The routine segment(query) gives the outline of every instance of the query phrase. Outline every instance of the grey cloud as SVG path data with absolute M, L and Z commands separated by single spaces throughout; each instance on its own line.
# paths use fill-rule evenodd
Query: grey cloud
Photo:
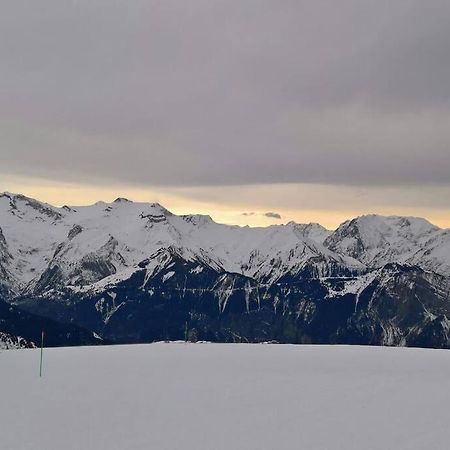
M 65 180 L 167 186 L 232 185 L 297 182 L 362 185 L 449 184 L 450 162 L 450 3 L 446 0 L 396 0 L 307 0 L 248 0 L 233 2 L 223 0 L 110 2 L 102 0 L 80 0 L 76 2 L 7 0 L 2 6 L 0 24 L 0 172 Z
M 278 213 L 273 212 L 269 212 L 258 214 L 254 212 L 244 212 L 240 215 L 245 216 L 251 216 L 260 215 L 269 218 L 277 219 L 281 219 L 281 215 Z
M 278 213 L 270 212 L 266 212 L 268 213 L 264 213 L 264 216 L 270 218 L 277 219 L 281 219 L 281 215 Z
M 186 200 L 193 199 L 197 201 L 218 204 L 233 203 L 237 209 L 256 208 L 260 210 L 272 210 L 276 211 L 289 209 L 293 207 L 305 210 L 314 210 L 325 209 L 329 210 L 386 211 L 386 207 L 390 208 L 390 214 L 399 214 L 399 211 L 411 211 L 407 214 L 420 214 L 416 210 L 433 209 L 437 211 L 443 211 L 450 212 L 450 185 L 444 186 L 435 186 L 431 185 L 421 186 L 375 186 L 362 188 L 358 186 L 343 186 L 312 184 L 294 184 L 288 185 L 282 184 L 272 185 L 262 184 L 249 186 L 219 186 L 206 189 L 202 187 L 176 188 L 168 188 L 167 191 Z

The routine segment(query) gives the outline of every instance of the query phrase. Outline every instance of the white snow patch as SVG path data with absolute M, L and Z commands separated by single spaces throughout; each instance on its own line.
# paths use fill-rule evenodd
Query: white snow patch
M 197 274 L 201 273 L 203 271 L 203 267 L 199 265 L 194 268 L 190 270 L 190 273 Z
M 167 272 L 167 273 L 163 275 L 162 281 L 163 283 L 170 279 L 174 274 L 175 276 L 175 272 L 174 271 L 171 271 Z

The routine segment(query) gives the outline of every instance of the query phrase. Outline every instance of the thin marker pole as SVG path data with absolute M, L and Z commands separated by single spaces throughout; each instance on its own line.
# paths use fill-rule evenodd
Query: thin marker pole
M 41 344 L 40 361 L 40 377 L 42 377 L 42 370 L 43 354 L 44 336 L 44 331 L 42 331 L 41 336 Z

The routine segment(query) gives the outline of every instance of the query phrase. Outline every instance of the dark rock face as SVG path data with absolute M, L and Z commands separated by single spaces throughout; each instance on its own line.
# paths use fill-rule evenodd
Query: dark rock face
M 8 246 L 1 227 L 0 228 L 0 294 L 7 295 L 10 290 L 11 280 L 11 276 L 8 269 L 8 265 L 12 257 L 8 249 Z
M 80 225 L 74 225 L 72 229 L 69 231 L 68 236 L 67 236 L 69 240 L 71 240 L 73 239 L 84 230 L 83 229 Z
M 24 311 L 13 305 L 8 304 L 0 298 L 0 333 L 15 337 L 21 337 L 29 344 L 40 345 L 42 329 L 45 333 L 45 343 L 46 347 L 63 346 L 86 345 L 94 345 L 102 343 L 100 339 L 94 336 L 92 332 L 72 324 L 65 324 L 40 316 Z
M 446 318 L 450 316 L 450 309 L 448 294 L 450 285 L 447 279 L 436 274 L 427 273 L 418 268 L 393 265 L 388 265 L 383 270 L 379 278 L 375 279 L 360 295 L 355 314 L 349 320 L 347 329 L 340 332 L 341 338 L 348 339 L 346 343 L 356 343 L 376 345 L 412 346 L 446 348 L 450 347 L 449 329 Z
M 390 264 L 379 270 L 358 293 L 345 292 L 345 285 L 353 279 L 331 278 L 321 279 L 302 274 L 272 285 L 265 285 L 239 274 L 221 272 L 198 261 L 187 261 L 175 253 L 168 251 L 159 255 L 162 266 L 160 271 L 150 275 L 147 266 L 151 261 L 144 261 L 132 277 L 100 292 L 71 295 L 61 293 L 59 298 L 23 298 L 17 303 L 21 308 L 64 322 L 70 322 L 94 331 L 112 342 L 130 343 L 185 339 L 186 330 L 198 339 L 219 342 L 262 342 L 379 345 L 450 348 L 450 305 L 448 296 L 450 284 L 446 278 L 415 267 Z

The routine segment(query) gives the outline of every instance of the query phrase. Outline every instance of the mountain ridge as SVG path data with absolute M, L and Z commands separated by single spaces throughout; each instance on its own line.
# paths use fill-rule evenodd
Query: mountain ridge
M 88 206 L 66 206 L 59 208 L 19 194 L 3 193 L 0 197 L 0 251 L 5 255 L 7 250 L 5 234 L 11 234 L 12 241 L 19 243 L 20 235 L 14 237 L 13 228 L 21 234 L 20 225 L 28 224 L 22 234 L 47 236 L 47 241 L 41 244 L 48 250 L 43 252 L 39 245 L 18 246 L 16 253 L 37 252 L 41 257 L 40 262 L 30 263 L 28 273 L 16 266 L 11 269 L 22 284 L 37 283 L 36 276 L 44 273 L 43 261 L 48 264 L 53 260 L 61 260 L 65 254 L 71 261 L 84 259 L 80 264 L 89 265 L 89 259 L 95 258 L 89 250 L 93 249 L 103 262 L 103 268 L 99 275 L 106 275 L 113 269 L 104 262 L 109 259 L 119 269 L 140 263 L 139 255 L 144 259 L 159 248 L 171 245 L 184 248 L 193 254 L 208 253 L 208 257 L 226 270 L 259 277 L 268 277 L 269 268 L 264 269 L 267 259 L 286 262 L 285 270 L 292 269 L 299 260 L 301 254 L 305 257 L 324 257 L 354 269 L 364 266 L 378 267 L 389 262 L 417 263 L 417 258 L 424 246 L 431 246 L 439 240 L 450 247 L 449 230 L 442 229 L 421 218 L 395 216 L 365 215 L 346 221 L 333 232 L 316 223 L 300 224 L 291 221 L 287 224 L 264 227 L 244 227 L 216 223 L 210 216 L 194 214 L 177 216 L 158 203 L 136 203 L 120 197 L 111 203 L 97 202 Z M 433 253 L 426 268 L 450 274 L 450 258 L 436 260 Z M 75 247 L 82 234 L 89 248 Z M 123 256 L 131 249 L 135 252 L 134 259 Z M 129 236 L 140 232 L 140 238 L 134 240 Z M 108 233 L 102 233 L 100 227 L 109 227 Z M 153 242 L 149 242 L 148 235 L 154 236 Z M 426 249 L 421 256 L 426 260 Z M 145 248 L 145 252 L 138 252 L 141 247 Z M 26 257 L 22 267 L 27 265 Z M 42 225 L 48 229 L 42 231 Z
M 250 340 L 272 339 L 284 342 L 322 342 L 377 343 L 387 345 L 410 345 L 413 341 L 438 346 L 450 345 L 447 311 L 450 271 L 450 230 L 442 229 L 421 218 L 394 216 L 366 215 L 346 221 L 332 232 L 317 224 L 288 224 L 254 228 L 220 224 L 207 215 L 192 214 L 176 215 L 157 203 L 135 203 L 120 197 L 111 203 L 99 202 L 89 206 L 65 206 L 58 208 L 25 196 L 7 193 L 0 195 L 0 289 L 7 301 L 32 313 L 88 329 L 112 341 L 125 342 L 182 337 L 183 323 L 188 322 L 204 339 L 229 341 L 240 338 Z M 428 341 L 420 336 L 422 332 L 429 334 Z

